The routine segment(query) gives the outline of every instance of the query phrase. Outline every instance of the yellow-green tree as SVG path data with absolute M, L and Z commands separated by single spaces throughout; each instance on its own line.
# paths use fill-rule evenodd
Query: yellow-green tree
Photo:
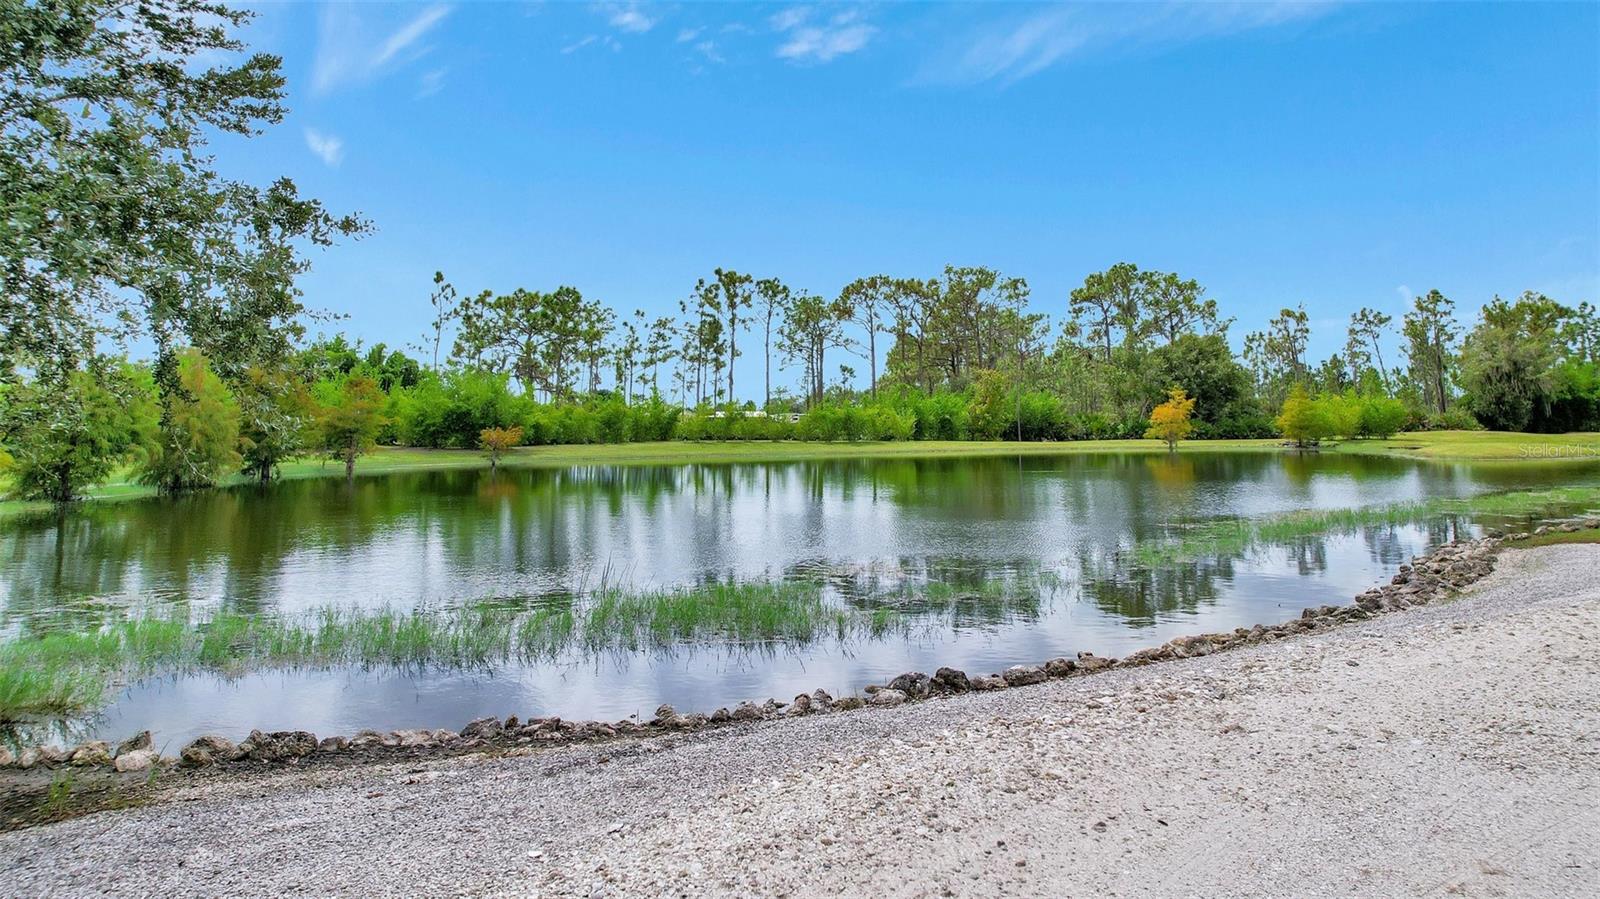
M 1275 422 L 1280 434 L 1301 447 L 1311 446 L 1330 433 L 1326 413 L 1309 396 L 1303 385 L 1295 384 L 1289 393 Z
M 1151 413 L 1145 437 L 1165 440 L 1170 451 L 1175 451 L 1177 443 L 1191 434 L 1193 429 L 1191 418 L 1196 403 L 1195 399 L 1187 396 L 1183 388 L 1175 386 L 1168 390 L 1168 400 L 1156 406 Z
M 481 431 L 479 437 L 480 448 L 488 455 L 492 470 L 496 469 L 502 454 L 519 444 L 523 436 L 523 428 L 519 426 L 486 428 Z
M 347 378 L 336 396 L 318 412 L 317 422 L 323 446 L 330 456 L 344 461 L 347 480 L 353 479 L 355 461 L 360 455 L 370 451 L 375 446 L 377 434 L 386 422 L 383 410 L 387 399 L 373 378 L 357 375 Z
M 188 348 L 176 353 L 176 386 L 162 398 L 163 409 L 159 445 L 144 464 L 140 479 L 168 493 L 214 486 L 223 476 L 239 470 L 242 460 L 238 448 L 240 428 L 240 410 L 234 394 L 212 370 L 209 360 L 196 349 Z

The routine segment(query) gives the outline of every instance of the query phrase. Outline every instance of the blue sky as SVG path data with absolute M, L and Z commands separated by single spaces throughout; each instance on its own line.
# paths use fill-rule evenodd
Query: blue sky
M 730 266 L 826 294 L 860 274 L 935 275 L 945 263 L 988 265 L 1030 280 L 1035 308 L 1061 320 L 1069 291 L 1088 273 L 1122 260 L 1199 279 L 1236 321 L 1235 342 L 1282 306 L 1304 302 L 1314 321 L 1312 350 L 1320 359 L 1341 345 L 1348 313 L 1366 304 L 1400 315 L 1409 295 L 1439 287 L 1470 317 L 1488 298 L 1534 288 L 1570 304 L 1600 296 L 1600 5 L 1500 4 L 777 4 L 264 4 L 245 40 L 284 57 L 291 116 L 261 138 L 217 142 L 225 170 L 259 180 L 285 174 L 337 210 L 359 210 L 376 223 L 375 235 L 316 254 L 303 286 L 310 305 L 350 315 L 343 327 L 370 342 L 415 343 L 426 326 L 431 273 L 441 268 L 463 293 L 571 284 L 621 310 L 670 311 L 712 267 Z M 759 381 L 760 355 L 747 353 L 738 370 L 745 396 Z

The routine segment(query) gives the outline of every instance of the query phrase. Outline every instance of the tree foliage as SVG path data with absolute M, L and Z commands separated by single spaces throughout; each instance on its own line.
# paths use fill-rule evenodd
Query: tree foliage
M 1274 423 L 1282 435 L 1300 447 L 1313 446 L 1329 434 L 1326 418 L 1314 402 L 1303 385 L 1293 384 Z
M 479 446 L 489 458 L 491 469 L 496 469 L 502 455 L 519 444 L 524 436 L 522 427 L 513 425 L 509 427 L 494 427 L 482 429 L 479 435 Z
M 186 348 L 176 354 L 176 383 L 169 389 L 162 391 L 160 433 L 154 452 L 149 454 L 140 473 L 140 480 L 169 493 L 214 486 L 221 478 L 240 469 L 243 457 L 239 454 L 240 410 L 234 394 L 212 369 L 208 359 L 198 349 Z
M 156 379 L 164 390 L 175 386 L 177 347 L 196 346 L 230 373 L 286 350 L 294 319 L 303 311 L 293 280 L 307 265 L 300 249 L 364 231 L 366 224 L 353 216 L 333 216 L 283 178 L 263 188 L 218 175 L 205 148 L 211 133 L 251 135 L 284 117 L 280 59 L 263 53 L 244 55 L 244 46 L 230 35 L 250 14 L 203 0 L 153 0 L 132 4 L 109 0 L 6 4 L 0 67 L 0 250 L 0 357 L 63 378 L 93 353 L 96 336 L 148 337 L 159 351 Z
M 1538 293 L 1526 292 L 1513 303 L 1497 297 L 1483 308 L 1479 322 L 1464 340 L 1459 359 L 1460 378 L 1466 391 L 1466 404 L 1481 422 L 1492 429 L 1515 431 L 1560 429 L 1570 423 L 1572 406 L 1586 407 L 1592 392 L 1573 388 L 1585 380 L 1581 372 L 1594 366 L 1581 361 L 1589 351 L 1583 343 L 1583 312 L 1561 305 Z M 1578 419 L 1591 418 L 1580 409 Z
M 1170 451 L 1175 451 L 1178 442 L 1189 437 L 1193 429 L 1191 418 L 1197 400 L 1187 396 L 1183 388 L 1175 386 L 1168 391 L 1168 399 L 1154 408 L 1150 416 L 1148 429 L 1144 437 L 1164 440 L 1167 444 Z
M 325 398 L 317 416 L 317 429 L 322 448 L 330 457 L 344 462 L 347 480 L 353 479 L 356 460 L 374 448 L 379 431 L 388 422 L 384 412 L 386 400 L 376 381 L 365 375 L 356 374 L 345 378 L 333 395 Z
M 15 497 L 65 503 L 81 498 L 85 490 L 105 480 L 120 464 L 140 462 L 155 449 L 157 420 L 153 383 L 148 370 L 96 356 L 84 367 L 72 370 L 62 382 L 17 384 L 0 393 L 0 441 L 9 448 L 7 468 Z
M 1401 331 L 1406 343 L 1408 385 L 1420 396 L 1425 407 L 1441 415 L 1449 411 L 1455 363 L 1454 351 L 1459 331 L 1454 318 L 1454 303 L 1437 290 L 1431 290 L 1426 296 L 1414 298 L 1412 308 L 1403 318 Z

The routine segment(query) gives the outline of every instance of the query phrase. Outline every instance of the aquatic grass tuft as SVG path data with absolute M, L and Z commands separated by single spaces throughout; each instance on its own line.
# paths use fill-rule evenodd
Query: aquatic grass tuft
M 563 603 L 538 605 L 526 611 L 490 603 L 443 611 L 323 607 L 293 618 L 223 612 L 197 619 L 151 611 L 89 632 L 33 635 L 0 644 L 0 723 L 34 716 L 67 714 L 101 705 L 112 685 L 162 673 L 205 671 L 232 675 L 255 669 L 350 665 L 365 667 L 474 669 L 510 662 L 550 659 L 573 650 L 588 654 L 690 645 L 774 646 L 799 645 L 823 639 L 880 638 L 905 629 L 905 617 L 888 610 L 856 610 L 829 603 L 820 583 L 790 582 L 765 584 L 719 583 L 636 593 L 602 584 L 597 592 Z
M 1257 519 L 1232 518 L 1207 520 L 1180 527 L 1180 533 L 1174 538 L 1140 543 L 1131 551 L 1134 563 L 1147 567 L 1158 567 L 1207 558 L 1242 554 L 1263 546 L 1287 543 L 1303 537 L 1339 533 L 1349 533 L 1368 527 L 1391 526 L 1415 523 L 1451 516 L 1516 518 L 1553 513 L 1561 510 L 1588 509 L 1600 503 L 1600 487 L 1562 487 L 1553 489 L 1486 494 L 1465 498 L 1445 498 L 1330 510 L 1303 510 Z
M 52 663 L 37 667 L 15 667 L 6 660 L 0 660 L 0 721 L 14 720 L 25 715 L 64 715 L 99 704 L 106 688 L 105 680 L 90 670 L 60 663 Z

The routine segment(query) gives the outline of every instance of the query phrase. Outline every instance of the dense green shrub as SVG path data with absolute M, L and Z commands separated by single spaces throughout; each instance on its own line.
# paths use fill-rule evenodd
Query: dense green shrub
M 632 418 L 631 430 L 635 441 L 661 441 L 671 439 L 674 435 L 676 425 L 682 413 L 681 408 L 665 402 L 657 395 L 653 395 L 650 399 L 635 403 L 629 407 Z
M 1403 429 L 1409 417 L 1406 407 L 1400 400 L 1385 396 L 1368 396 L 1361 398 L 1360 436 L 1387 438 Z
M 909 412 L 915 422 L 913 438 L 920 440 L 960 440 L 968 438 L 968 398 L 963 394 L 945 391 L 930 394 L 913 393 L 895 404 L 903 412 Z
M 513 393 L 507 375 L 465 369 L 442 377 L 426 374 L 412 387 L 399 389 L 391 393 L 387 415 L 393 420 L 392 439 L 404 445 L 434 448 L 476 448 L 483 429 L 522 426 L 529 432 L 537 427 L 533 421 L 536 404 L 531 398 Z M 533 442 L 594 442 L 590 441 L 529 440 Z
M 1541 430 L 1554 432 L 1589 431 L 1600 430 L 1600 365 L 1567 361 L 1553 371 L 1548 410 L 1536 424 Z
M 865 439 L 881 441 L 901 441 L 912 440 L 916 432 L 916 420 L 913 413 L 897 409 L 890 404 L 878 403 L 863 408 Z
M 861 439 L 863 428 L 862 416 L 859 408 L 846 404 L 823 404 L 815 407 L 804 413 L 796 424 L 795 435 L 797 439 L 809 441 L 853 441 Z
M 1451 409 L 1444 413 L 1437 413 L 1426 416 L 1416 429 L 1429 431 L 1446 430 L 1481 430 L 1485 428 L 1468 409 L 1457 407 Z
M 1313 400 L 1313 413 L 1319 422 L 1325 437 L 1355 438 L 1361 434 L 1363 404 L 1361 399 L 1352 392 L 1342 394 L 1334 393 L 1324 394 Z
M 1277 436 L 1277 431 L 1271 417 L 1255 408 L 1243 408 L 1227 415 L 1215 422 L 1197 421 L 1191 439 L 1265 439 Z

